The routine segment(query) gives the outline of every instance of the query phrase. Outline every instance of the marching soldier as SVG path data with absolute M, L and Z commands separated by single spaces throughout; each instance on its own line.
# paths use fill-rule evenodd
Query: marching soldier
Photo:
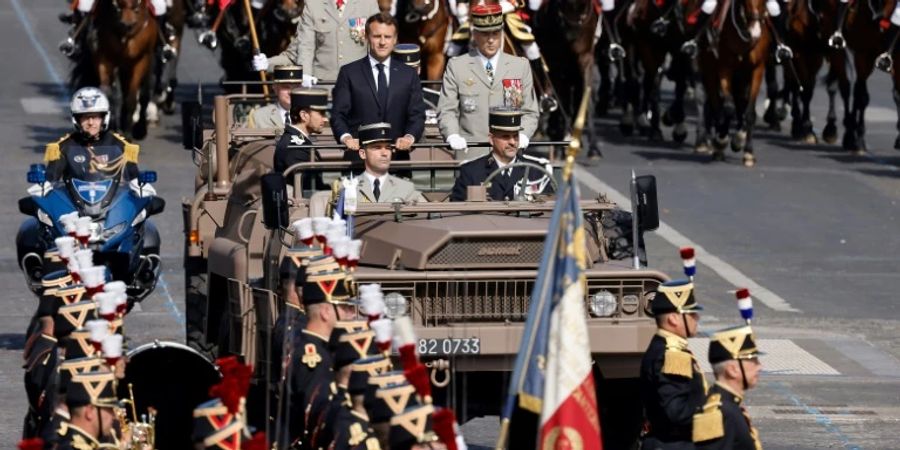
M 376 0 L 327 0 L 320 2 L 307 2 L 303 10 L 296 34 L 284 52 L 269 59 L 262 53 L 255 55 L 252 62 L 254 70 L 261 71 L 277 65 L 296 65 L 303 68 L 303 87 L 310 87 L 316 84 L 319 79 L 335 80 L 341 66 L 364 57 L 366 53 L 365 25 L 368 18 L 380 11 Z
M 294 89 L 290 94 L 290 122 L 285 127 L 284 132 L 277 142 L 274 154 L 273 167 L 274 172 L 282 173 L 291 165 L 312 160 L 310 149 L 303 146 L 313 145 L 312 135 L 321 133 L 327 121 L 326 116 L 328 97 L 328 92 L 320 89 Z
M 101 448 L 119 448 L 114 444 L 101 444 L 101 442 L 116 441 L 114 427 L 116 419 L 114 409 L 119 404 L 115 394 L 115 375 L 111 372 L 99 371 L 101 372 L 89 372 L 73 376 L 67 388 L 66 395 L 66 403 L 70 416 L 69 420 L 61 424 L 58 430 L 59 439 L 56 449 L 61 450 L 91 450 Z
M 706 382 L 695 358 L 688 348 L 687 338 L 696 335 L 699 320 L 698 313 L 703 309 L 695 300 L 692 281 L 686 280 L 677 280 L 664 283 L 658 287 L 651 307 L 657 323 L 658 331 L 651 341 L 642 361 L 640 375 L 641 393 L 646 421 L 649 429 L 643 440 L 643 448 L 651 450 L 664 449 L 693 449 L 692 430 L 693 416 L 703 404 L 706 394 Z
M 499 5 L 480 5 L 472 8 L 471 20 L 475 47 L 467 54 L 452 58 L 448 63 L 443 78 L 442 93 L 438 103 L 438 120 L 440 131 L 453 150 L 460 151 L 467 150 L 467 141 L 483 141 L 488 139 L 489 109 L 502 106 L 523 111 L 522 128 L 518 139 L 520 148 L 526 148 L 538 125 L 538 112 L 531 69 L 526 59 L 502 53 L 502 41 L 503 15 Z M 481 156 L 486 152 L 480 149 L 472 157 Z
M 128 181 L 137 177 L 139 146 L 128 142 L 124 137 L 116 133 L 108 131 L 110 108 L 108 99 L 98 88 L 86 87 L 75 92 L 70 103 L 72 122 L 76 131 L 46 146 L 44 160 L 47 165 L 47 178 L 49 182 L 70 178 L 75 178 L 92 181 L 101 179 L 120 178 Z
M 279 133 L 284 129 L 287 122 L 287 117 L 292 105 L 291 100 L 291 93 L 295 88 L 299 88 L 302 82 L 302 68 L 297 66 L 276 66 L 273 72 L 273 88 L 275 95 L 275 103 L 253 108 L 248 115 L 246 126 L 250 128 L 261 128 L 276 129 Z
M 391 143 L 390 130 L 391 126 L 387 123 L 377 123 L 360 126 L 358 133 L 361 146 L 358 152 L 360 157 L 363 161 L 365 169 L 359 180 L 358 190 L 362 201 L 371 203 L 386 202 L 392 202 L 398 199 L 407 202 L 414 201 L 423 202 L 427 201 L 421 193 L 416 190 L 412 182 L 392 175 L 388 173 L 394 151 Z
M 710 340 L 709 357 L 717 381 L 711 389 L 702 410 L 693 417 L 693 439 L 698 449 L 707 450 L 727 449 L 732 450 L 762 450 L 757 430 L 752 426 L 750 417 L 743 404 L 743 398 L 747 390 L 756 386 L 761 369 L 761 365 L 753 331 L 749 325 L 745 325 L 716 332 Z
M 483 184 L 491 174 L 519 161 L 536 164 L 545 168 L 549 174 L 553 171 L 546 159 L 530 156 L 519 152 L 523 115 L 520 111 L 495 110 L 490 113 L 490 134 L 491 152 L 485 156 L 466 162 L 461 166 L 450 196 L 451 201 L 467 201 L 467 187 Z M 509 200 L 544 193 L 553 189 L 549 185 L 550 179 L 544 172 L 533 169 L 528 170 L 528 179 L 524 184 L 525 188 L 523 193 L 522 188 L 526 168 L 522 166 L 505 169 L 495 175 L 487 189 L 488 196 L 494 201 Z

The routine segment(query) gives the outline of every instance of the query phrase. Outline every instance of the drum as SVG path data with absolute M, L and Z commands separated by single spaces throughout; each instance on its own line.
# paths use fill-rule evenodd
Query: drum
M 193 409 L 210 398 L 208 392 L 211 386 L 219 382 L 222 376 L 214 363 L 194 349 L 178 343 L 154 341 L 140 346 L 128 352 L 128 360 L 125 377 L 119 384 L 119 398 L 130 398 L 129 387 L 130 383 L 137 413 L 139 418 L 151 408 L 156 409 L 155 442 L 155 450 L 181 450 L 193 448 L 191 437 L 193 425 Z M 132 415 L 129 407 L 128 415 Z

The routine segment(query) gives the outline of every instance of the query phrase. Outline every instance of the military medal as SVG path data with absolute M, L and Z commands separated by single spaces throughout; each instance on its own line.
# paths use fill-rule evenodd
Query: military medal
M 349 31 L 351 39 L 355 42 L 360 45 L 365 45 L 365 28 L 366 18 L 352 18 L 348 20 Z
M 523 101 L 523 94 L 522 79 L 502 79 L 504 106 L 511 109 L 521 109 Z
M 463 112 L 468 113 L 472 113 L 476 111 L 477 107 L 477 96 L 462 96 L 462 108 Z
M 311 369 L 315 368 L 322 360 L 322 357 L 317 352 L 315 345 L 310 343 L 305 345 L 304 351 L 304 355 L 300 361 L 305 364 Z

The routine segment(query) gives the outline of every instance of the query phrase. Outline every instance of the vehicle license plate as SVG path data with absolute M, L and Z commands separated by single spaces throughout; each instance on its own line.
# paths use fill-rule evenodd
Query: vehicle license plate
M 418 345 L 418 353 L 421 355 L 470 355 L 480 354 L 480 338 L 440 338 L 438 339 L 420 339 Z

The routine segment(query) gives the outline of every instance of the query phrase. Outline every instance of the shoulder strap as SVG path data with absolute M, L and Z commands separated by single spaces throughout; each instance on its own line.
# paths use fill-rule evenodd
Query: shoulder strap
M 132 163 L 137 164 L 139 155 L 140 148 L 138 144 L 134 144 L 129 142 L 125 137 L 115 132 L 112 132 L 112 135 L 124 145 L 124 154 L 126 163 Z
M 669 375 L 675 375 L 687 378 L 692 378 L 693 374 L 693 359 L 691 354 L 685 352 L 674 350 L 666 350 L 664 356 L 664 361 L 662 369 L 662 373 Z
M 697 443 L 720 438 L 724 436 L 724 417 L 720 408 L 721 404 L 720 394 L 714 393 L 709 396 L 706 403 L 703 407 L 702 411 L 693 416 L 693 430 L 692 435 L 693 441 Z
M 44 162 L 49 163 L 57 160 L 61 158 L 60 144 L 70 136 L 68 133 L 56 141 L 48 144 L 45 148 Z

